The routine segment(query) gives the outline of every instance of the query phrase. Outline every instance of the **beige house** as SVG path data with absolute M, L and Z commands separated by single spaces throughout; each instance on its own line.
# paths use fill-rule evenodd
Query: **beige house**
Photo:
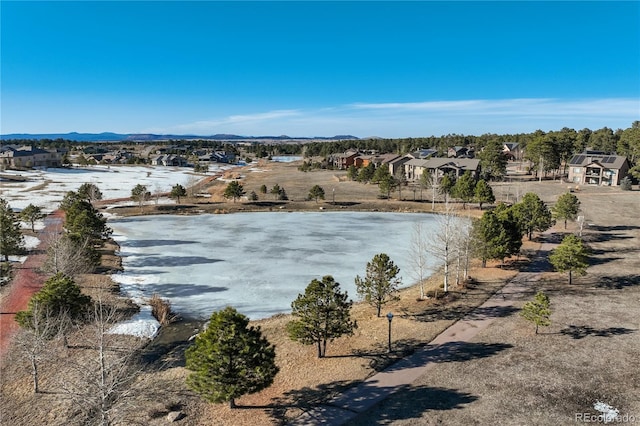
M 55 150 L 46 150 L 29 146 L 23 146 L 17 147 L 8 145 L 1 148 L 0 153 L 0 163 L 3 167 L 10 168 L 60 167 L 62 161 L 60 153 Z
M 594 185 L 618 186 L 621 180 L 628 174 L 629 168 L 629 164 L 627 158 L 623 156 L 611 155 L 578 154 L 573 156 L 569 163 L 568 181 L 572 183 Z

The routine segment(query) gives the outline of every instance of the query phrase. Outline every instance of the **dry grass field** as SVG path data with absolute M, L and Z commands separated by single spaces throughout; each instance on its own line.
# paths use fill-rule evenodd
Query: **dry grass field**
M 640 360 L 637 353 L 640 346 L 640 191 L 623 192 L 615 188 L 582 188 L 578 193 L 589 226 L 583 232 L 593 250 L 592 267 L 569 288 L 565 277 L 553 272 L 545 273 L 541 280 L 531 283 L 531 295 L 541 287 L 551 296 L 553 324 L 538 335 L 517 313 L 495 320 L 489 328 L 477 336 L 475 342 L 500 344 L 502 350 L 443 363 L 354 421 L 355 425 L 386 424 L 570 424 L 575 412 L 594 412 L 593 405 L 598 399 L 640 419 Z M 523 245 L 523 256 L 501 268 L 494 264 L 470 271 L 479 284 L 467 288 L 455 287 L 448 299 L 419 301 L 417 287 L 403 289 L 400 301 L 387 308 L 398 313 L 393 322 L 394 352 L 386 353 L 387 319 L 376 317 L 373 308 L 357 303 L 352 311 L 360 326 L 354 336 L 329 343 L 326 359 L 317 359 L 315 349 L 289 341 L 284 332 L 287 314 L 256 322 L 276 348 L 280 372 L 271 388 L 236 400 L 241 407 L 233 410 L 225 404 L 207 404 L 186 388 L 183 352 L 199 324 L 186 321 L 167 327 L 147 349 L 144 367 L 133 388 L 135 392 L 121 407 L 126 419 L 122 424 L 165 425 L 168 411 L 179 410 L 185 415 L 176 425 L 261 425 L 284 424 L 309 408 L 369 376 L 426 343 L 501 288 L 541 243 L 534 241 Z M 262 203 L 230 202 L 220 198 L 225 184 L 219 181 L 206 189 L 213 195 L 203 203 L 186 203 L 179 209 L 226 212 L 271 209 L 309 210 L 342 208 L 387 211 L 431 211 L 431 202 L 414 202 L 412 190 L 402 194 L 412 201 L 378 200 L 378 187 L 345 181 L 344 172 L 326 171 L 299 172 L 296 164 L 261 164 L 258 171 L 239 171 L 246 190 L 258 192 L 261 184 L 284 186 L 291 201 L 279 205 L 267 194 Z M 57 391 L 55 378 L 65 374 L 66 358 L 53 356 L 43 369 L 43 394 L 31 394 L 27 368 L 16 355 L 3 364 L 0 423 L 16 425 L 48 424 L 57 425 L 69 424 L 69 405 Z M 568 188 L 559 182 L 497 184 L 498 200 L 533 190 L 549 203 Z M 325 202 L 304 201 L 310 188 L 317 183 L 328 193 Z M 428 281 L 432 289 L 440 283 L 438 274 Z M 146 206 L 145 213 L 158 212 L 154 206 Z M 566 231 L 558 226 L 552 232 L 560 234 Z M 336 204 L 331 204 L 334 187 Z M 470 212 L 480 214 L 475 205 Z M 574 223 L 567 232 L 575 230 Z

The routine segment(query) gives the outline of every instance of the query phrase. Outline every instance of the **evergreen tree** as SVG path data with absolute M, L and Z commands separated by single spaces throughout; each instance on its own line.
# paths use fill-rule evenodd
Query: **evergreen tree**
M 507 257 L 519 254 L 522 244 L 523 232 L 514 211 L 513 206 L 509 206 L 504 203 L 499 203 L 494 210 L 502 226 L 506 233 L 506 239 L 504 242 L 505 251 L 502 260 Z
M 226 198 L 232 198 L 234 203 L 235 203 L 237 199 L 245 195 L 245 191 L 243 185 L 238 182 L 234 180 L 234 181 L 230 182 L 225 189 L 223 196 Z
M 552 208 L 552 213 L 554 218 L 564 220 L 564 228 L 566 229 L 567 224 L 567 220 L 575 221 L 580 210 L 580 202 L 576 196 L 571 193 L 563 193 L 558 199 L 556 203 Z
M 572 275 L 574 272 L 580 275 L 586 274 L 588 254 L 589 250 L 580 238 L 573 234 L 569 234 L 563 238 L 562 243 L 549 255 L 549 260 L 557 272 L 568 272 L 569 280 L 569 284 L 572 284 Z
M 112 231 L 106 224 L 106 220 L 101 213 L 96 210 L 91 203 L 81 198 L 76 194 L 71 192 L 66 195 L 61 204 L 61 208 L 65 213 L 65 218 L 64 227 L 68 234 L 80 241 L 88 238 L 92 244 L 100 244 L 111 235 Z
M 79 197 L 90 202 L 103 199 L 103 195 L 99 189 L 95 184 L 89 183 L 84 183 L 78 188 L 77 193 Z
M 373 163 L 370 163 L 366 166 L 361 168 L 358 173 L 358 181 L 363 183 L 367 183 L 371 181 L 374 175 L 375 171 L 375 167 Z
M 452 195 L 452 191 L 454 186 L 456 182 L 455 177 L 451 174 L 445 174 L 441 179 L 439 183 L 439 190 L 440 194 L 444 196 L 445 202 L 449 201 L 448 200 L 448 196 Z
M 471 201 L 474 197 L 475 188 L 476 184 L 475 180 L 469 171 L 467 171 L 457 180 L 452 188 L 451 192 L 453 197 L 459 199 L 463 202 L 463 209 L 466 208 L 466 204 Z
M 390 198 L 390 194 L 393 189 L 398 186 L 398 183 L 394 177 L 389 174 L 387 174 L 378 181 L 378 184 L 380 192 L 386 199 Z
M 540 171 L 544 174 L 550 171 L 560 169 L 561 155 L 558 145 L 553 135 L 546 135 L 540 131 L 539 133 L 534 139 L 534 140 L 527 144 L 526 149 L 525 158 L 532 162 L 532 171 L 534 169 L 537 177 Z
M 497 207 L 495 211 L 486 211 L 480 219 L 474 220 L 472 227 L 472 244 L 475 255 L 482 260 L 482 267 L 486 267 L 486 261 L 492 259 L 501 260 L 518 252 L 522 244 L 521 235 L 517 222 L 512 218 L 510 213 L 503 207 Z
M 318 198 L 324 200 L 325 198 L 325 193 L 324 189 L 320 186 L 319 185 L 315 185 L 310 189 L 309 194 L 309 199 L 315 199 L 316 204 L 318 202 Z
M 16 313 L 16 321 L 23 327 L 27 327 L 33 323 L 33 318 L 34 312 L 45 312 L 55 318 L 60 319 L 67 316 L 70 320 L 81 319 L 88 311 L 88 309 L 91 305 L 91 299 L 89 296 L 82 294 L 81 290 L 77 284 L 70 278 L 61 273 L 57 273 L 46 281 L 41 290 L 34 294 L 29 302 L 28 309 L 24 311 L 20 311 Z
M 479 209 L 482 210 L 483 203 L 489 203 L 491 204 L 495 202 L 495 197 L 492 188 L 484 179 L 480 179 L 476 184 L 474 192 L 475 201 L 479 203 Z
M 350 165 L 347 169 L 347 178 L 351 181 L 355 181 L 358 177 L 358 172 L 357 168 L 353 165 Z
M 372 178 L 371 177 L 371 182 L 376 184 L 390 177 L 391 177 L 391 175 L 388 167 L 386 166 L 381 166 L 377 168 L 376 168 Z
M 25 222 L 30 223 L 32 232 L 35 232 L 35 222 L 43 219 L 47 216 L 42 211 L 41 207 L 33 205 L 34 204 L 30 204 L 20 212 L 20 218 Z
M 374 256 L 371 262 L 368 262 L 366 268 L 366 275 L 364 279 L 359 276 L 356 277 L 355 282 L 357 293 L 368 303 L 376 309 L 378 318 L 380 315 L 382 306 L 390 302 L 398 299 L 396 294 L 401 281 L 398 275 L 400 270 L 389 257 L 386 253 L 381 253 Z
M 150 199 L 151 195 L 146 186 L 141 184 L 137 184 L 131 191 L 131 199 L 137 202 L 142 210 L 145 201 Z
M 529 321 L 534 323 L 536 327 L 535 332 L 537 335 L 539 326 L 549 326 L 551 323 L 550 319 L 551 311 L 549 307 L 550 303 L 549 297 L 543 292 L 539 291 L 535 296 L 534 300 L 529 302 L 525 303 L 520 314 L 524 318 Z
M 180 204 L 180 197 L 185 197 L 187 194 L 186 188 L 179 184 L 175 184 L 172 188 L 170 192 L 170 198 L 175 199 L 177 200 L 177 204 Z
M 259 189 L 260 193 L 265 194 L 267 193 L 267 188 L 265 184 L 262 184 Z
M 537 194 L 531 192 L 524 195 L 521 201 L 513 206 L 514 214 L 516 219 L 519 223 L 522 230 L 528 237 L 531 241 L 533 232 L 543 232 L 550 228 L 554 223 L 551 212 L 546 205 Z
M 6 200 L 0 197 L 0 255 L 4 256 L 5 261 L 8 262 L 8 257 L 11 255 L 18 255 L 24 253 L 24 238 L 21 231 L 20 222 L 17 216 L 13 211 Z
M 492 180 L 501 180 L 506 174 L 506 170 L 507 160 L 503 152 L 503 144 L 497 139 L 493 139 L 488 141 L 478 156 L 480 160 L 480 168 L 485 179 Z
M 279 370 L 275 362 L 275 347 L 264 338 L 259 327 L 249 326 L 249 319 L 230 306 L 223 310 L 212 313 L 207 328 L 195 338 L 195 344 L 185 351 L 186 368 L 192 371 L 187 380 L 187 385 L 209 402 L 229 402 L 231 408 L 236 408 L 235 399 L 243 395 L 257 392 L 270 386 Z
M 287 330 L 291 339 L 307 345 L 317 344 L 318 358 L 325 357 L 327 342 L 345 335 L 352 335 L 354 330 L 357 326 L 356 322 L 351 320 L 350 313 L 352 302 L 347 300 L 347 293 L 340 292 L 340 284 L 336 282 L 332 276 L 324 276 L 321 281 L 313 279 L 305 290 L 305 294 L 299 294 L 297 298 L 292 304 L 292 315 L 298 318 L 287 324 Z
M 282 191 L 279 185 L 280 184 L 276 184 L 271 188 L 270 193 L 274 195 L 275 198 L 273 199 L 278 200 L 281 194 L 281 190 Z

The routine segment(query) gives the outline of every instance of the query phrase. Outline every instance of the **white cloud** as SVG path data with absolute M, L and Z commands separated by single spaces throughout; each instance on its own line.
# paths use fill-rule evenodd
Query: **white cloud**
M 233 115 L 185 124 L 163 129 L 161 133 L 191 133 L 203 135 L 222 133 L 245 135 L 331 136 L 339 134 L 351 134 L 362 137 L 370 136 L 397 137 L 440 135 L 450 133 L 462 133 L 466 134 L 531 132 L 537 129 L 556 130 L 564 127 L 597 129 L 605 126 L 613 128 L 625 128 L 640 117 L 640 100 L 627 98 L 579 99 L 527 98 L 523 99 L 488 99 L 394 103 L 356 103 L 310 109 L 291 109 Z

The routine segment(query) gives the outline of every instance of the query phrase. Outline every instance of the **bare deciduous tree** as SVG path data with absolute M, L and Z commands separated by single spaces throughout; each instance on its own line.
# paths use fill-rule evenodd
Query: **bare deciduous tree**
M 77 351 L 72 362 L 68 363 L 69 370 L 60 384 L 63 392 L 80 414 L 82 424 L 104 426 L 123 423 L 129 414 L 128 405 L 134 393 L 133 383 L 141 369 L 138 357 L 145 339 L 110 333 L 110 330 L 120 318 L 119 312 L 114 308 L 97 302 L 91 315 L 91 323 L 79 329 L 78 336 L 83 345 L 71 346 Z
M 60 230 L 55 230 L 44 237 L 48 246 L 46 259 L 42 267 L 44 272 L 52 274 L 56 274 L 60 272 L 69 277 L 74 277 L 80 274 L 89 273 L 95 268 L 97 261 L 96 257 L 97 253 L 93 249 L 90 239 L 86 238 L 82 239 L 73 238 L 65 234 Z
M 471 224 L 471 220 L 465 220 L 458 218 L 457 221 L 457 225 L 455 228 L 455 234 L 454 244 L 456 260 L 456 285 L 460 285 L 460 274 L 462 271 L 462 280 L 466 280 L 468 276 L 469 264 L 471 253 L 471 246 L 472 242 L 471 231 L 472 229 Z
M 443 288 L 445 293 L 449 291 L 449 268 L 454 258 L 457 229 L 460 227 L 460 220 L 455 216 L 452 205 L 445 201 L 444 211 L 437 217 L 437 226 L 435 231 L 430 234 L 426 241 L 427 247 L 427 251 L 438 260 L 438 261 L 444 268 Z
M 14 340 L 17 351 L 24 356 L 24 359 L 28 360 L 31 372 L 34 393 L 40 393 L 39 383 L 40 363 L 43 359 L 53 356 L 52 343 L 52 339 L 58 335 L 60 321 L 59 321 L 52 315 L 50 310 L 46 310 L 38 303 L 34 303 L 32 307 L 32 313 Z
M 426 238 L 426 234 L 421 222 L 415 222 L 409 249 L 409 260 L 414 277 L 419 284 L 420 294 L 420 299 L 424 299 L 426 296 L 424 283 L 427 277 L 428 265 L 428 256 Z

